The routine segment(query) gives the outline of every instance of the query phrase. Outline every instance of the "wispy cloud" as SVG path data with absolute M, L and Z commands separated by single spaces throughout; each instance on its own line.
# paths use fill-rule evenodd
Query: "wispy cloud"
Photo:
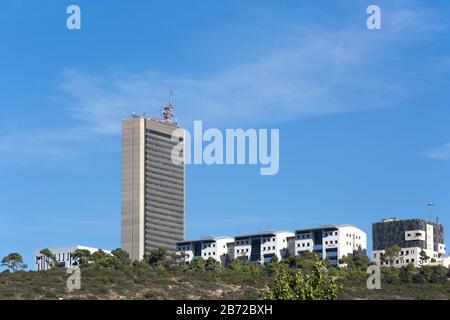
M 406 95 L 407 91 L 400 82 L 393 86 L 388 80 L 386 74 L 374 71 L 369 72 L 365 71 L 387 45 L 385 37 L 367 37 L 366 31 L 345 30 L 339 31 L 306 28 L 297 30 L 289 37 L 286 37 L 286 43 L 268 52 L 262 52 L 256 61 L 243 63 L 230 68 L 199 75 L 181 76 L 153 71 L 144 72 L 140 74 L 112 73 L 102 75 L 89 73 L 75 68 L 65 72 L 62 89 L 70 99 L 71 105 L 68 111 L 70 115 L 78 119 L 90 128 L 92 132 L 104 134 L 117 134 L 120 129 L 120 119 L 135 111 L 152 110 L 167 99 L 169 87 L 176 91 L 177 112 L 185 124 L 197 119 L 211 122 L 222 125 L 234 124 L 243 125 L 274 123 L 293 119 L 339 113 L 360 111 L 390 106 Z
M 443 160 L 449 160 L 450 158 L 450 143 L 448 143 L 441 146 L 436 147 L 429 150 L 424 153 L 425 157 L 432 159 Z
M 414 92 L 407 76 L 400 79 L 386 70 L 386 53 L 400 42 L 413 37 L 416 42 L 436 27 L 431 18 L 436 14 L 417 6 L 416 2 L 400 1 L 400 8 L 383 11 L 385 24 L 382 31 L 369 31 L 363 27 L 338 30 L 307 26 L 295 28 L 288 34 L 268 45 L 251 61 L 240 62 L 230 67 L 200 73 L 179 75 L 150 69 L 139 73 L 115 72 L 94 73 L 79 67 L 69 68 L 62 73 L 62 81 L 59 89 L 64 93 L 65 116 L 76 121 L 74 126 L 60 132 L 49 131 L 45 129 L 25 135 L 12 133 L 0 136 L 0 150 L 18 153 L 22 156 L 53 156 L 61 158 L 76 156 L 77 152 L 73 145 L 77 135 L 90 140 L 94 137 L 116 136 L 120 131 L 120 121 L 132 112 L 152 112 L 168 98 L 168 91 L 170 87 L 176 91 L 177 114 L 184 125 L 188 125 L 194 120 L 203 120 L 214 125 L 239 126 L 276 124 L 285 121 L 333 114 L 364 111 L 394 106 Z

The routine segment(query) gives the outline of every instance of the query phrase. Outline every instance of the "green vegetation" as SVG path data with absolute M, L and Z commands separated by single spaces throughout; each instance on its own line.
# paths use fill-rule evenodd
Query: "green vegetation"
M 199 258 L 187 263 L 184 256 L 171 254 L 162 249 L 153 250 L 143 261 L 131 261 L 128 254 L 119 248 L 110 255 L 100 251 L 93 253 L 79 249 L 75 254 L 79 259 L 81 270 L 81 290 L 68 290 L 65 285 L 69 275 L 62 269 L 56 268 L 46 271 L 23 271 L 24 265 L 19 253 L 11 254 L 1 260 L 6 270 L 0 273 L 0 299 L 379 299 L 448 299 L 450 295 L 450 271 L 442 266 L 424 266 L 416 269 L 413 265 L 401 268 L 381 267 L 382 290 L 368 290 L 366 287 L 368 259 L 365 255 L 359 254 L 341 259 L 341 263 L 347 264 L 346 268 L 330 268 L 327 260 L 322 261 L 313 253 L 309 252 L 279 261 L 272 259 L 268 264 L 247 263 L 240 259 L 232 260 L 226 267 L 211 259 L 206 260 Z M 51 259 L 51 252 L 45 251 L 45 255 Z
M 4 267 L 13 272 L 17 270 L 19 270 L 27 268 L 27 265 L 23 263 L 23 259 L 21 255 L 18 253 L 11 253 L 3 258 L 2 258 L 1 262 L 1 266 Z
M 286 265 L 282 265 L 278 268 L 275 271 L 274 283 L 272 287 L 267 287 L 266 292 L 263 297 L 264 299 L 271 300 L 335 300 L 339 297 L 340 289 L 335 280 L 330 275 L 325 266 L 325 262 L 321 261 L 318 261 L 314 264 L 312 272 L 306 272 L 298 268 L 293 269 L 289 269 Z

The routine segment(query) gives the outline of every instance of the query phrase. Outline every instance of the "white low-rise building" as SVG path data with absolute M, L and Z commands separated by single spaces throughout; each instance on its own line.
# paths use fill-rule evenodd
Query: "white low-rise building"
M 322 259 L 329 258 L 330 264 L 335 266 L 339 265 L 339 259 L 343 258 L 356 252 L 361 252 L 366 253 L 367 247 L 367 237 L 365 232 L 358 228 L 351 225 L 326 225 L 315 228 L 301 229 L 295 231 L 294 246 L 293 250 L 295 255 L 299 255 L 304 251 L 316 252 Z
M 251 262 L 268 263 L 274 255 L 280 260 L 287 257 L 288 238 L 294 236 L 294 233 L 285 231 L 271 232 L 273 231 L 267 231 L 254 234 L 243 235 L 235 237 L 234 246 L 234 258 L 241 258 L 245 257 L 247 261 Z
M 176 249 L 177 253 L 182 253 L 186 255 L 186 262 L 190 262 L 194 259 L 200 257 L 206 260 L 209 258 L 213 258 L 221 263 L 225 263 L 227 257 L 229 244 L 233 243 L 234 239 L 230 237 L 222 236 L 224 237 L 209 237 L 192 240 L 177 242 L 177 246 Z
M 74 246 L 55 248 L 48 248 L 56 258 L 57 267 L 65 268 L 69 268 L 77 265 L 77 260 L 73 258 L 73 253 L 78 249 L 82 249 L 87 250 L 93 253 L 100 249 L 78 245 Z M 34 271 L 38 271 L 49 270 L 51 263 L 49 258 L 40 253 L 43 249 L 43 248 L 35 251 L 34 266 Z M 103 250 L 106 253 L 111 254 L 111 251 Z

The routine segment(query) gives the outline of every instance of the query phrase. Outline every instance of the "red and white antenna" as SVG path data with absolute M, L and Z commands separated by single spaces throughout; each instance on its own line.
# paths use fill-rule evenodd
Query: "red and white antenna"
M 173 119 L 173 110 L 174 106 L 173 101 L 173 90 L 170 90 L 170 99 L 168 104 L 163 105 L 161 113 L 161 117 L 160 121 L 169 124 L 173 124 L 177 125 L 177 121 Z

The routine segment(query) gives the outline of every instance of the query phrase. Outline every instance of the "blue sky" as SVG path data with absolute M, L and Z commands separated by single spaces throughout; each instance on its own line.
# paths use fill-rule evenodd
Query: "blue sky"
M 214 235 L 233 235 L 267 229 L 293 229 L 329 223 L 351 223 L 371 234 L 371 223 L 389 216 L 428 218 L 426 202 L 435 201 L 434 214 L 450 229 L 450 106 L 450 29 L 448 16 L 450 3 L 423 1 L 215 1 L 213 6 L 209 1 L 28 1 L 3 0 L 0 9 L 0 257 L 14 251 L 22 253 L 30 265 L 35 248 L 79 244 L 112 249 L 120 246 L 120 121 L 134 111 L 157 115 L 171 88 L 175 91 L 176 115 L 184 127 L 191 128 L 193 120 L 203 120 L 205 127 L 232 128 L 280 128 L 280 172 L 274 176 L 260 176 L 258 166 L 218 166 L 192 165 L 187 167 L 187 238 Z M 69 32 L 66 27 L 66 7 L 74 2 L 82 8 L 82 30 Z M 382 12 L 382 30 L 369 31 L 366 26 L 368 4 L 379 4 Z

